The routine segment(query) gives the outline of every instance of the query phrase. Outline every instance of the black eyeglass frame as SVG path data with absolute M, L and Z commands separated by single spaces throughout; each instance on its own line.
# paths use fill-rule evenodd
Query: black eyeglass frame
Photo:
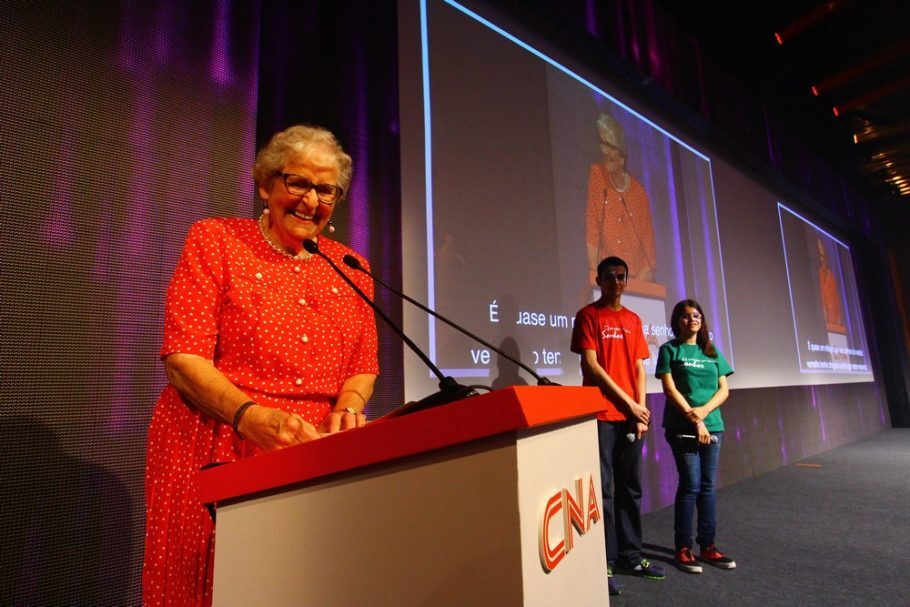
M 602 275 L 605 279 L 613 282 L 617 282 L 621 284 L 627 285 L 629 281 L 629 273 L 624 273 L 620 274 L 613 272 L 606 272 Z
M 342 197 L 344 193 L 344 189 L 334 184 L 315 184 L 307 178 L 301 175 L 281 172 L 276 175 L 281 177 L 284 185 L 289 194 L 296 196 L 304 196 L 314 189 L 320 203 L 331 206 L 338 202 Z M 288 183 L 288 177 L 293 177 L 304 181 L 310 185 L 303 189 L 296 186 L 293 189 Z M 330 196 L 327 200 L 326 196 Z

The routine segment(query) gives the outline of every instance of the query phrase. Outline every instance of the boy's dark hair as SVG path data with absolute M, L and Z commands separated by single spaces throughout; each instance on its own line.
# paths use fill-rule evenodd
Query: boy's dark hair
M 614 256 L 609 256 L 604 259 L 598 264 L 597 269 L 597 276 L 600 277 L 606 267 L 613 266 L 620 266 L 624 267 L 627 277 L 629 272 L 627 263 L 622 259 L 618 257 Z

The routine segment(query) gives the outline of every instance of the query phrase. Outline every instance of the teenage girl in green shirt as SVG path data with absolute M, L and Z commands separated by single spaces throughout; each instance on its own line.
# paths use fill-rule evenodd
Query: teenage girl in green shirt
M 711 342 L 707 321 L 701 306 L 695 300 L 687 299 L 676 304 L 671 315 L 671 327 L 675 338 L 660 347 L 655 374 L 661 380 L 666 398 L 663 425 L 679 474 L 679 483 L 675 499 L 675 559 L 678 569 L 692 573 L 701 573 L 702 567 L 692 553 L 693 516 L 697 509 L 697 542 L 700 546 L 700 560 L 723 569 L 735 569 L 735 562 L 718 550 L 715 544 L 716 524 L 716 474 L 724 427 L 720 407 L 728 397 L 727 377 L 734 371 Z

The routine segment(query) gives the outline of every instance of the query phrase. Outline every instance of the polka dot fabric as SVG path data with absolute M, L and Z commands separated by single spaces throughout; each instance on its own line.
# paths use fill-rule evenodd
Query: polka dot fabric
M 206 357 L 230 380 L 259 404 L 295 412 L 316 426 L 330 410 L 343 382 L 353 374 L 378 374 L 376 325 L 372 311 L 319 256 L 306 259 L 287 257 L 269 247 L 254 219 L 209 219 L 193 224 L 167 293 L 164 337 L 161 354 L 188 353 Z M 208 513 L 198 498 L 196 477 L 202 466 L 254 456 L 260 450 L 248 441 L 239 439 L 228 425 L 212 419 L 184 401 L 172 386 L 167 386 L 157 402 L 149 428 L 146 475 L 146 541 L 143 580 L 144 605 L 211 605 L 214 528 Z M 365 264 L 365 260 L 340 244 L 320 236 L 320 250 L 342 267 L 342 256 L 352 254 Z M 373 296 L 373 282 L 363 273 L 351 272 L 350 276 L 367 295 Z

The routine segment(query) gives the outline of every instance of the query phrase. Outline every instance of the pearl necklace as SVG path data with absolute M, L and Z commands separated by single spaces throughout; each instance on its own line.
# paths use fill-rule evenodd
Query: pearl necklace
M 283 256 L 299 260 L 308 260 L 312 255 L 308 252 L 302 249 L 297 255 L 293 255 L 275 244 L 265 228 L 264 222 L 269 211 L 265 210 L 257 221 L 262 235 L 269 247 Z
M 615 190 L 619 193 L 624 193 L 628 188 L 630 184 L 630 178 L 629 173 L 624 171 L 623 175 L 624 181 L 622 187 L 617 186 L 614 178 L 612 174 L 610 174 L 610 180 Z

